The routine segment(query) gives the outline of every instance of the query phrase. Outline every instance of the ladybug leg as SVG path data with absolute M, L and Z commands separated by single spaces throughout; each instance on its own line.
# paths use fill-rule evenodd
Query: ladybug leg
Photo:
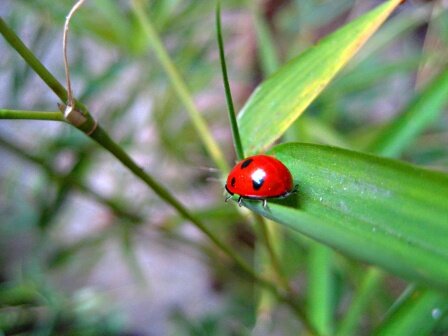
M 241 207 L 242 205 L 242 197 L 241 195 L 238 199 L 238 206 Z
M 226 195 L 225 202 L 226 202 L 230 199 L 231 199 L 233 195 L 228 195 L 227 197 Z
M 267 207 L 267 199 L 263 199 L 262 202 L 263 208 L 266 209 Z

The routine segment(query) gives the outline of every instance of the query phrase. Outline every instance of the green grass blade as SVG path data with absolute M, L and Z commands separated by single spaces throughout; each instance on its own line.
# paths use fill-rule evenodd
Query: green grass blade
M 378 135 L 375 142 L 371 144 L 368 150 L 384 156 L 395 157 L 399 155 L 414 139 L 419 134 L 429 125 L 434 122 L 443 110 L 448 101 L 448 67 L 435 79 L 427 87 L 403 112 Z
M 149 18 L 146 14 L 143 5 L 143 1 L 139 0 L 132 0 L 132 6 L 133 10 L 145 35 L 154 51 L 158 59 L 165 71 L 179 99 L 183 104 L 205 148 L 216 165 L 222 172 L 228 171 L 229 169 L 223 153 L 213 136 L 206 122 L 198 110 L 194 101 L 192 95 L 179 71 L 170 57 L 158 34 Z
M 429 171 L 396 161 L 341 149 L 324 146 L 297 143 L 281 145 L 273 149 L 273 154 L 288 166 L 299 188 L 298 194 L 290 197 L 279 204 L 270 202 L 268 211 L 256 202 L 244 201 L 248 207 L 265 216 L 358 259 L 377 265 L 393 273 L 411 280 L 419 281 L 448 290 L 448 245 L 446 239 L 448 232 L 448 175 L 436 172 Z
M 356 292 L 350 307 L 347 311 L 342 320 L 336 334 L 338 336 L 347 336 L 356 335 L 356 329 L 362 319 L 364 312 L 371 303 L 373 297 L 377 294 L 377 290 L 383 278 L 383 272 L 377 268 L 371 267 L 367 272 L 362 280 L 358 291 Z
M 265 149 L 283 134 L 290 125 L 294 122 L 345 64 L 349 61 L 369 38 L 380 26 L 401 1 L 397 0 L 391 0 L 386 2 L 359 18 L 346 25 L 288 63 L 257 88 L 239 114 L 240 131 L 243 137 L 243 146 L 248 155 Z
M 441 318 L 448 313 L 448 297 L 442 295 L 438 292 L 427 290 L 417 289 L 401 303 L 399 307 L 395 310 L 375 333 L 375 335 L 380 336 L 409 335 L 418 335 L 422 336 L 431 334 L 432 330 L 436 327 Z
M 221 21 L 221 16 L 220 1 L 218 0 L 216 3 L 216 30 L 219 52 L 221 67 L 222 71 L 224 88 L 225 88 L 226 100 L 228 108 L 229 119 L 231 127 L 233 140 L 235 151 L 238 161 L 244 159 L 244 151 L 241 140 L 237 123 L 235 111 L 231 92 L 230 85 L 228 78 L 227 69 L 225 58 L 224 44 L 222 36 Z
M 250 2 L 250 8 L 252 13 L 256 35 L 258 51 L 260 63 L 261 68 L 264 75 L 270 75 L 276 71 L 279 67 L 280 63 L 277 50 L 274 43 L 274 39 L 271 32 L 268 24 L 262 14 L 258 5 L 254 2 Z

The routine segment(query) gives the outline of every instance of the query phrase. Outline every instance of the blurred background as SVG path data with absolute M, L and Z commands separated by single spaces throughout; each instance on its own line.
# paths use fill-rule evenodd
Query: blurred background
M 268 325 L 259 329 L 255 288 L 232 268 L 228 268 L 213 246 L 110 155 L 77 130 L 57 122 L 0 120 L 0 326 L 3 334 L 142 335 L 292 335 L 299 325 L 285 306 L 277 306 Z M 183 106 L 179 101 L 140 27 L 128 1 L 88 0 L 74 18 L 70 32 L 69 59 L 75 96 L 86 105 L 107 131 L 146 170 L 163 184 L 233 248 L 251 261 L 254 257 L 255 235 L 245 213 L 224 202 L 223 181 L 203 148 Z M 288 131 L 283 140 L 328 144 L 361 150 L 383 124 L 402 109 L 446 64 L 448 57 L 448 1 L 415 1 L 407 1 Z M 281 65 L 348 21 L 382 2 L 362 0 L 280 0 L 247 1 L 223 0 L 222 16 L 228 71 L 237 111 L 259 83 Z M 215 32 L 214 1 L 160 0 L 146 2 L 147 13 L 194 96 L 198 108 L 224 151 L 229 164 L 236 162 L 228 122 Z M 62 83 L 65 79 L 61 48 L 64 19 L 75 1 L 31 0 L 1 0 L 0 14 L 35 54 Z M 0 37 L 0 108 L 56 112 L 58 99 L 4 40 Z M 441 121 L 427 130 L 403 156 L 404 160 L 440 170 L 448 171 L 448 115 L 445 111 Z M 285 244 L 291 252 L 281 259 L 297 290 L 304 287 L 307 239 L 288 232 Z M 354 262 L 338 255 L 334 273 L 340 282 L 336 302 L 342 315 L 362 268 L 349 275 Z M 404 286 L 400 280 L 390 277 L 364 323 L 367 328 L 376 323 Z M 272 46 L 262 39 L 271 37 Z

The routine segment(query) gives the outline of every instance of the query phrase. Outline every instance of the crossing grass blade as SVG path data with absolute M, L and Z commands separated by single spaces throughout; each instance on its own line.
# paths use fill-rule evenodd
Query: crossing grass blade
M 239 114 L 239 125 L 246 154 L 252 154 L 264 150 L 283 134 L 286 130 L 302 113 L 306 108 L 338 72 L 356 53 L 369 38 L 381 25 L 399 4 L 401 0 L 390 0 L 344 26 L 321 41 L 315 46 L 293 59 L 260 85 L 251 96 Z
M 281 160 L 291 171 L 299 189 L 298 194 L 277 202 L 269 202 L 269 209 L 263 209 L 259 202 L 245 201 L 245 205 L 260 214 L 300 232 L 357 259 L 376 265 L 393 273 L 413 281 L 417 281 L 440 288 L 448 289 L 448 245 L 445 240 L 448 235 L 448 175 L 415 167 L 398 161 L 326 146 L 296 143 L 280 145 L 272 149 L 272 154 Z

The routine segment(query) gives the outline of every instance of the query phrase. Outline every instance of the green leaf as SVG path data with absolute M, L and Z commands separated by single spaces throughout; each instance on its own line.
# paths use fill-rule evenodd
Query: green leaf
M 386 19 L 401 1 L 397 0 L 390 0 L 341 28 L 321 41 L 318 45 L 308 50 L 292 60 L 257 88 L 239 114 L 239 121 L 240 131 L 243 137 L 243 145 L 247 155 L 265 149 L 283 134 L 286 130 L 301 114 L 306 108 L 338 72 L 356 53 L 361 47 Z
M 448 290 L 448 175 L 418 168 L 398 161 L 331 147 L 316 145 L 294 143 L 281 145 L 272 149 L 272 153 L 290 169 L 298 186 L 298 193 L 283 200 L 279 203 L 269 202 L 269 208 L 265 209 L 257 202 L 245 201 L 245 205 L 260 214 L 287 226 L 353 257 L 376 265 L 405 278 L 422 282 Z

